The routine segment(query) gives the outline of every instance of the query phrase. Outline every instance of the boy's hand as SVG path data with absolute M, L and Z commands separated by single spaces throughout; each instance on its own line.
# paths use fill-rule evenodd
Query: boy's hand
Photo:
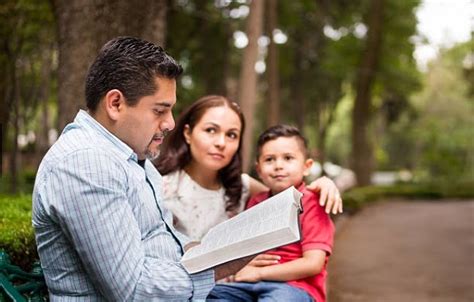
M 254 266 L 250 265 L 247 265 L 238 272 L 235 274 L 234 279 L 235 282 L 258 282 L 262 280 L 261 277 L 261 273 L 260 275 L 261 268 L 259 267 Z
M 332 211 L 333 214 L 342 213 L 343 211 L 343 203 L 341 198 L 340 193 L 334 182 L 330 179 L 324 176 L 317 179 L 307 186 L 307 190 L 308 189 L 314 192 L 320 192 L 320 205 L 322 206 L 326 205 L 325 210 L 328 214 Z
M 249 265 L 257 267 L 261 267 L 265 266 L 278 264 L 281 257 L 277 255 L 267 254 L 260 254 L 253 258 L 252 261 L 247 265 Z
M 261 271 L 262 267 L 278 264 L 281 257 L 277 255 L 265 254 L 259 254 L 254 258 L 243 268 L 233 276 L 229 278 L 229 282 L 257 282 L 262 280 Z

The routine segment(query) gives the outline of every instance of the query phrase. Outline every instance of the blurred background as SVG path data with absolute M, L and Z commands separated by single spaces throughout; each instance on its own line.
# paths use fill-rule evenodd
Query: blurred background
M 194 0 L 159 0 L 134 2 L 123 0 L 70 0 L 4 0 L 0 5 L 0 85 L 2 141 L 2 172 L 1 191 L 6 192 L 28 192 L 40 159 L 67 123 L 71 121 L 79 108 L 84 108 L 84 77 L 90 63 L 105 42 L 118 35 L 138 36 L 160 44 L 184 66 L 185 71 L 179 82 L 176 114 L 204 94 L 224 94 L 240 103 L 248 122 L 244 146 L 245 170 L 251 171 L 253 143 L 257 135 L 270 124 L 287 123 L 300 127 L 309 140 L 312 154 L 320 163 L 313 168 L 314 177 L 324 173 L 334 178 L 347 171 L 340 187 L 402 181 L 473 181 L 474 177 L 474 106 L 473 2 L 468 0 L 445 1 L 439 0 L 300 0 L 296 1 Z
M 1 0 L 0 5 L 0 79 L 1 174 L 0 183 L 0 251 L 6 251 L 14 263 L 28 271 L 38 257 L 31 222 L 31 194 L 38 164 L 67 123 L 71 122 L 79 108 L 84 108 L 84 78 L 89 66 L 104 42 L 119 35 L 137 36 L 161 45 L 183 65 L 185 71 L 178 83 L 178 99 L 175 116 L 186 106 L 205 94 L 222 94 L 239 102 L 248 122 L 244 142 L 244 169 L 252 173 L 254 143 L 258 134 L 269 125 L 284 123 L 298 126 L 309 140 L 311 156 L 318 161 L 311 169 L 310 180 L 322 175 L 330 176 L 343 192 L 345 214 L 335 216 L 337 230 L 335 253 L 331 258 L 329 288 L 331 301 L 474 301 L 474 70 L 474 0 L 140 0 Z M 371 203 L 389 199 L 393 202 Z

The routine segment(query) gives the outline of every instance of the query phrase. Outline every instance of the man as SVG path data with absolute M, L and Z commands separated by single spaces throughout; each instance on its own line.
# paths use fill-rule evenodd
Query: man
M 189 240 L 173 229 L 171 215 L 161 204 L 161 177 L 149 160 L 158 157 L 160 145 L 166 132 L 174 128 L 174 122 L 171 110 L 176 101 L 176 79 L 182 72 L 182 68 L 158 46 L 136 38 L 121 37 L 110 41 L 104 45 L 89 71 L 86 80 L 86 97 L 88 112 L 80 110 L 73 123 L 66 126 L 61 136 L 44 157 L 38 171 L 33 196 L 33 222 L 40 259 L 52 301 L 110 300 L 115 301 L 136 300 L 147 301 L 154 300 L 179 301 L 205 298 L 214 285 L 215 281 L 239 270 L 249 259 L 239 260 L 220 267 L 191 275 L 186 272 L 179 262 Z

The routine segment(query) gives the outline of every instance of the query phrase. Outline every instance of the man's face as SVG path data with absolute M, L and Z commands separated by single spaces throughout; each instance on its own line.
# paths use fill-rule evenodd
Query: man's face
M 146 96 L 141 98 L 136 105 L 132 106 L 125 105 L 118 122 L 117 130 L 119 133 L 119 138 L 132 148 L 140 160 L 147 158 L 152 160 L 158 157 L 159 153 L 159 148 L 167 132 L 173 129 L 175 124 L 172 114 L 172 109 L 176 102 L 176 83 L 175 79 L 156 78 L 157 91 L 152 95 Z

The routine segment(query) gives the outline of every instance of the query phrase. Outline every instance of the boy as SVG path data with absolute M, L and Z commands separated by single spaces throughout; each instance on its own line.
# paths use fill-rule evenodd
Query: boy
M 279 264 L 262 266 L 262 261 L 252 261 L 235 275 L 235 283 L 217 284 L 207 299 L 220 299 L 228 301 L 251 301 L 263 299 L 282 301 L 311 301 L 324 302 L 326 298 L 325 282 L 327 274 L 326 269 L 327 260 L 332 251 L 334 231 L 334 226 L 329 217 L 318 204 L 319 196 L 305 188 L 304 179 L 312 164 L 312 160 L 308 158 L 306 139 L 302 136 L 297 128 L 284 125 L 277 125 L 266 130 L 259 138 L 257 145 L 257 158 L 256 169 L 262 181 L 271 190 L 253 196 L 246 207 L 249 208 L 282 191 L 293 185 L 303 194 L 302 203 L 304 210 L 300 217 L 302 239 L 298 242 L 277 248 L 267 253 L 280 256 Z

